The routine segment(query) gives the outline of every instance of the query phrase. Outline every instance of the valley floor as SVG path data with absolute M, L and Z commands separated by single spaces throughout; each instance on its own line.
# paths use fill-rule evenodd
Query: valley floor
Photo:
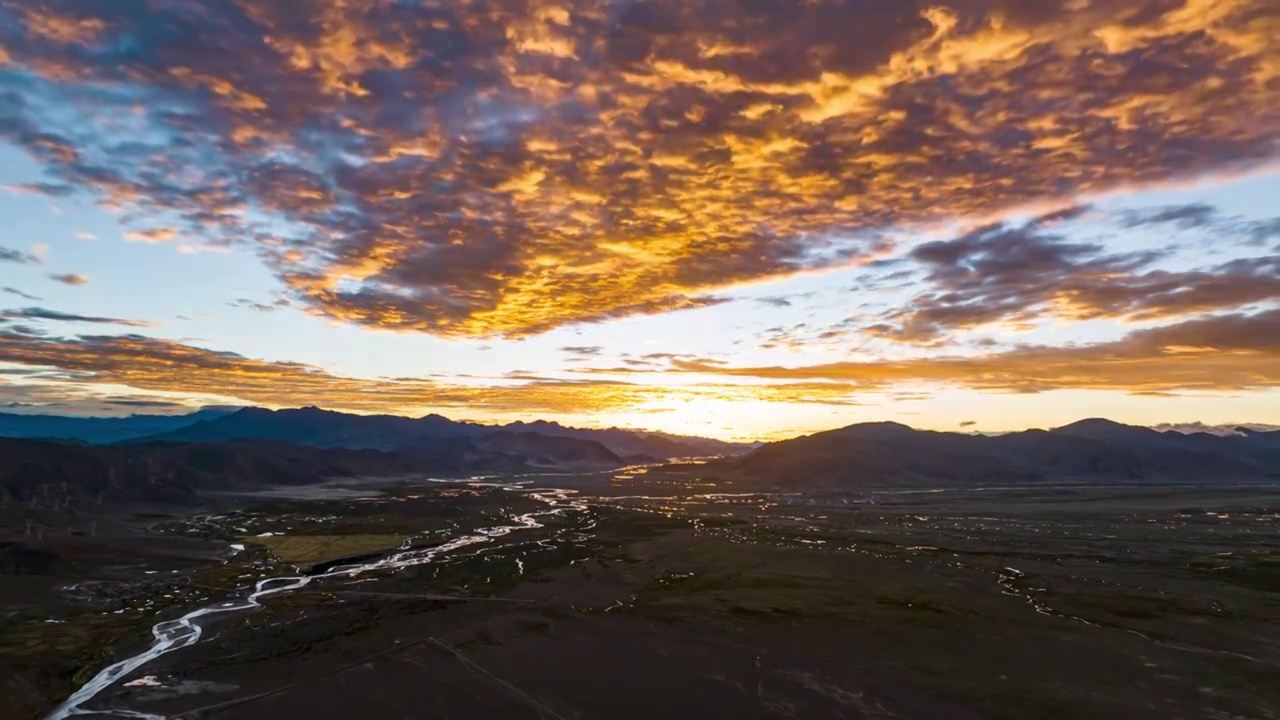
M 713 494 L 716 489 L 649 484 L 642 475 L 502 478 L 467 484 L 407 483 L 323 499 L 221 498 L 202 515 L 121 519 L 90 537 L 10 539 L 25 552 L 24 573 L 0 579 L 0 716 L 40 718 L 107 665 L 147 650 L 153 623 L 248 595 L 257 581 L 274 576 L 326 575 L 295 589 L 260 598 L 263 607 L 197 618 L 203 637 L 129 672 L 83 703 L 82 711 L 125 710 L 135 717 L 308 720 L 353 718 L 1069 718 L 1280 718 L 1280 487 L 1060 487 L 840 495 Z M 578 493 L 533 491 L 572 485 Z

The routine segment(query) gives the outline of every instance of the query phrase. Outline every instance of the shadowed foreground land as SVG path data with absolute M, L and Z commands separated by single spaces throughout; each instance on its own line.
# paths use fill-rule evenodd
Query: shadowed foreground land
M 835 494 L 727 496 L 577 479 L 589 507 L 545 518 L 544 527 L 513 532 L 416 567 L 332 578 L 264 600 L 265 608 L 207 620 L 202 642 L 161 657 L 125 679 L 152 675 L 159 686 L 111 687 L 90 703 L 178 718 L 317 720 L 353 717 L 552 718 L 742 717 L 747 718 L 1280 718 L 1280 489 L 1267 486 L 1207 489 L 1178 487 L 1050 488 L 873 494 L 875 505 Z M 241 592 L 258 577 L 295 573 L 292 561 L 318 568 L 339 557 L 384 552 L 382 545 L 428 546 L 540 506 L 525 490 L 434 485 L 393 487 L 386 495 L 366 499 L 245 501 L 240 510 L 158 523 L 146 543 L 172 552 L 113 569 L 85 598 L 60 592 L 57 623 L 46 623 L 40 603 L 90 563 L 54 567 L 3 584 L 4 717 L 37 717 L 107 663 L 146 648 L 150 623 Z M 226 553 L 227 541 L 247 544 L 242 553 Z M 269 550 L 298 549 L 279 559 Z

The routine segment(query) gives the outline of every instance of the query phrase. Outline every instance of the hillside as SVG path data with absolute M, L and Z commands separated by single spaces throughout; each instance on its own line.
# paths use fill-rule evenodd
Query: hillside
M 480 448 L 490 452 L 499 453 L 536 467 L 569 467 L 573 468 L 616 467 L 625 463 L 621 457 L 597 441 L 570 437 L 550 436 L 532 432 L 500 431 L 475 438 L 473 442 Z
M 435 439 L 410 448 L 388 451 L 370 449 L 320 448 L 268 440 L 235 440 L 207 443 L 152 443 L 106 446 L 93 446 L 0 438 L 0 505 L 58 510 L 102 502 L 188 503 L 203 491 L 255 490 L 277 485 L 306 485 L 343 477 L 386 477 L 415 474 L 470 476 L 477 474 L 510 473 L 552 468 L 569 469 L 615 467 L 624 462 L 599 444 L 568 438 L 551 438 L 530 433 L 515 437 L 490 436 L 478 442 L 465 438 Z
M 621 456 L 636 455 L 647 455 L 660 458 L 675 458 L 741 454 L 753 447 L 743 443 L 729 443 L 713 439 L 656 432 L 629 430 L 619 428 L 593 429 L 569 428 L 553 422 L 539 420 L 531 423 L 516 422 L 502 427 L 506 430 L 519 431 L 532 431 L 540 434 L 596 440 Z
M 1280 476 L 1280 433 L 1247 432 L 1226 436 L 1158 431 L 1101 420 L 1086 420 L 1049 431 L 1035 430 L 991 436 L 916 430 L 896 423 L 867 423 L 771 444 L 739 457 L 712 462 L 703 467 L 703 475 L 754 485 L 797 488 L 972 486 L 1048 481 L 1118 482 L 1193 481 Z

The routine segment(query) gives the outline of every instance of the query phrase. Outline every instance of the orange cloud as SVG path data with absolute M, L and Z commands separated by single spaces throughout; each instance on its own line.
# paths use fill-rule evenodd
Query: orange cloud
M 29 5 L 21 10 L 21 16 L 27 32 L 50 42 L 63 45 L 88 43 L 95 39 L 105 26 L 102 20 L 91 17 L 78 17 L 60 14 Z
M 173 228 L 148 228 L 150 229 L 127 231 L 123 234 L 128 241 L 147 243 L 163 243 L 172 240 L 178 236 L 178 231 Z
M 124 386 L 140 391 L 279 407 L 321 404 L 327 407 L 360 412 L 394 412 L 413 414 L 438 409 L 461 409 L 493 415 L 565 414 L 597 414 L 661 404 L 678 404 L 711 400 L 831 404 L 852 404 L 852 386 L 822 382 L 791 382 L 770 384 L 708 383 L 692 387 L 646 385 L 610 380 L 566 380 L 532 377 L 517 383 L 498 385 L 467 385 L 422 378 L 353 378 L 334 375 L 314 366 L 296 363 L 270 362 L 139 335 L 50 337 L 22 330 L 0 331 L 0 362 L 48 370 L 39 374 L 46 384 L 62 383 L 70 396 L 84 393 L 82 386 Z M 56 313 L 55 319 L 76 319 Z M 80 318 L 92 322 L 110 319 Z
M 68 285 L 78 286 L 87 284 L 89 280 L 86 276 L 73 273 L 65 273 L 63 274 L 51 274 L 49 279 Z
M 53 385 L 63 386 L 69 398 L 99 387 L 121 387 L 199 402 L 231 402 L 279 407 L 315 404 L 351 411 L 412 414 L 453 409 L 488 417 L 524 417 L 543 414 L 606 415 L 624 412 L 675 412 L 691 404 L 777 403 L 831 406 L 857 405 L 860 395 L 904 388 L 951 386 L 1003 392 L 1036 392 L 1063 389 L 1107 390 L 1146 394 L 1192 391 L 1226 391 L 1280 387 L 1280 309 L 1256 314 L 1213 317 L 1135 333 L 1114 342 L 1067 348 L 1025 347 L 986 356 L 834 363 L 802 367 L 737 367 L 720 362 L 654 355 L 668 364 L 663 371 L 618 368 L 581 370 L 600 378 L 566 379 L 520 376 L 501 384 L 467 384 L 423 378 L 355 378 L 336 375 L 306 364 L 266 361 L 138 335 L 51 337 L 20 328 L 0 332 L 0 362 L 27 368 L 46 386 L 41 397 L 54 397 Z M 616 379 L 630 375 L 636 382 Z
M 819 380 L 848 383 L 867 391 L 900 384 L 946 385 L 1005 392 L 1036 392 L 1060 389 L 1112 390 L 1148 393 L 1192 390 L 1217 391 L 1280 387 L 1280 309 L 1251 314 L 1209 317 L 1136 332 L 1114 342 L 1075 347 L 1028 347 L 977 357 L 943 357 L 890 361 L 842 362 L 800 367 L 736 367 L 696 360 L 672 360 L 668 372 L 705 376 L 765 379 L 771 381 Z
M 19 19 L 0 33 L 4 61 L 45 81 L 41 93 L 79 107 L 128 104 L 142 133 L 121 144 L 117 128 L 63 118 L 44 103 L 22 103 L 24 87 L 0 87 L 14 99 L 0 121 L 0 136 L 25 147 L 51 174 L 44 192 L 92 191 L 109 204 L 182 219 L 178 232 L 216 244 L 259 243 L 264 258 L 312 313 L 368 326 L 464 337 L 529 335 L 567 324 L 710 305 L 723 287 L 864 258 L 866 232 L 960 217 L 983 217 L 1015 207 L 1250 166 L 1274 159 L 1280 126 L 1280 23 L 1265 0 L 994 0 L 755 4 L 748 9 L 671 0 L 630 3 L 485 0 L 440 6 L 353 0 L 325 0 L 299 8 L 261 0 L 222 0 L 139 10 L 128 4 L 2 1 Z M 269 236 L 248 212 L 272 220 Z

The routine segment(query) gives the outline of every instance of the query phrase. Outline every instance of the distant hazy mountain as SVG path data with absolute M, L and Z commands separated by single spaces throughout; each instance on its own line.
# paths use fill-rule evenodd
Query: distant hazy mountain
M 129 440 L 172 431 L 202 421 L 215 419 L 235 412 L 238 408 L 206 408 L 193 413 L 182 415 L 133 415 L 125 417 L 75 417 L 5 413 L 0 413 L 0 437 L 75 440 L 92 444 L 102 444 Z
M 713 440 L 616 429 L 601 430 L 568 428 L 552 422 L 514 423 L 502 427 L 454 421 L 439 415 L 412 418 L 384 415 L 356 415 L 309 408 L 277 410 L 246 408 L 224 416 L 207 419 L 143 438 L 134 438 L 129 441 L 205 442 L 238 439 L 269 439 L 323 447 L 371 448 L 386 450 L 409 447 L 438 438 L 477 438 L 497 432 L 535 433 L 541 436 L 571 438 L 597 442 L 619 457 L 643 455 L 664 459 L 669 458 L 729 454 L 743 451 L 750 447 Z
M 622 458 L 598 441 L 573 437 L 551 436 L 530 432 L 499 431 L 474 438 L 472 442 L 478 447 L 484 450 L 503 454 L 536 467 L 616 467 L 625 463 Z
M 699 457 L 739 454 L 753 448 L 753 444 L 729 443 L 712 439 L 655 432 L 630 430 L 617 428 L 599 429 L 581 429 L 565 427 L 557 423 L 539 420 L 531 423 L 517 422 L 506 425 L 503 429 L 517 431 L 527 430 L 546 435 L 574 437 L 599 441 L 614 452 L 622 456 L 645 455 L 660 458 Z
M 1049 480 L 1123 482 L 1202 480 L 1271 476 L 1280 477 L 1280 432 L 1244 432 L 1229 436 L 1165 432 L 1092 418 L 1049 431 L 1036 430 L 992 436 L 915 430 L 896 423 L 862 424 L 767 445 L 740 457 L 712 462 L 702 467 L 705 476 L 769 486 L 824 488 L 886 486 L 989 485 Z
M 446 437 L 470 437 L 484 432 L 479 426 L 453 422 L 438 416 L 429 416 L 419 419 L 386 415 L 358 415 L 327 411 L 312 407 L 276 411 L 262 408 L 250 407 L 225 416 L 203 420 L 180 428 L 139 439 L 143 442 L 206 442 L 245 439 L 276 440 L 320 447 L 370 448 L 388 450 L 421 440 Z

